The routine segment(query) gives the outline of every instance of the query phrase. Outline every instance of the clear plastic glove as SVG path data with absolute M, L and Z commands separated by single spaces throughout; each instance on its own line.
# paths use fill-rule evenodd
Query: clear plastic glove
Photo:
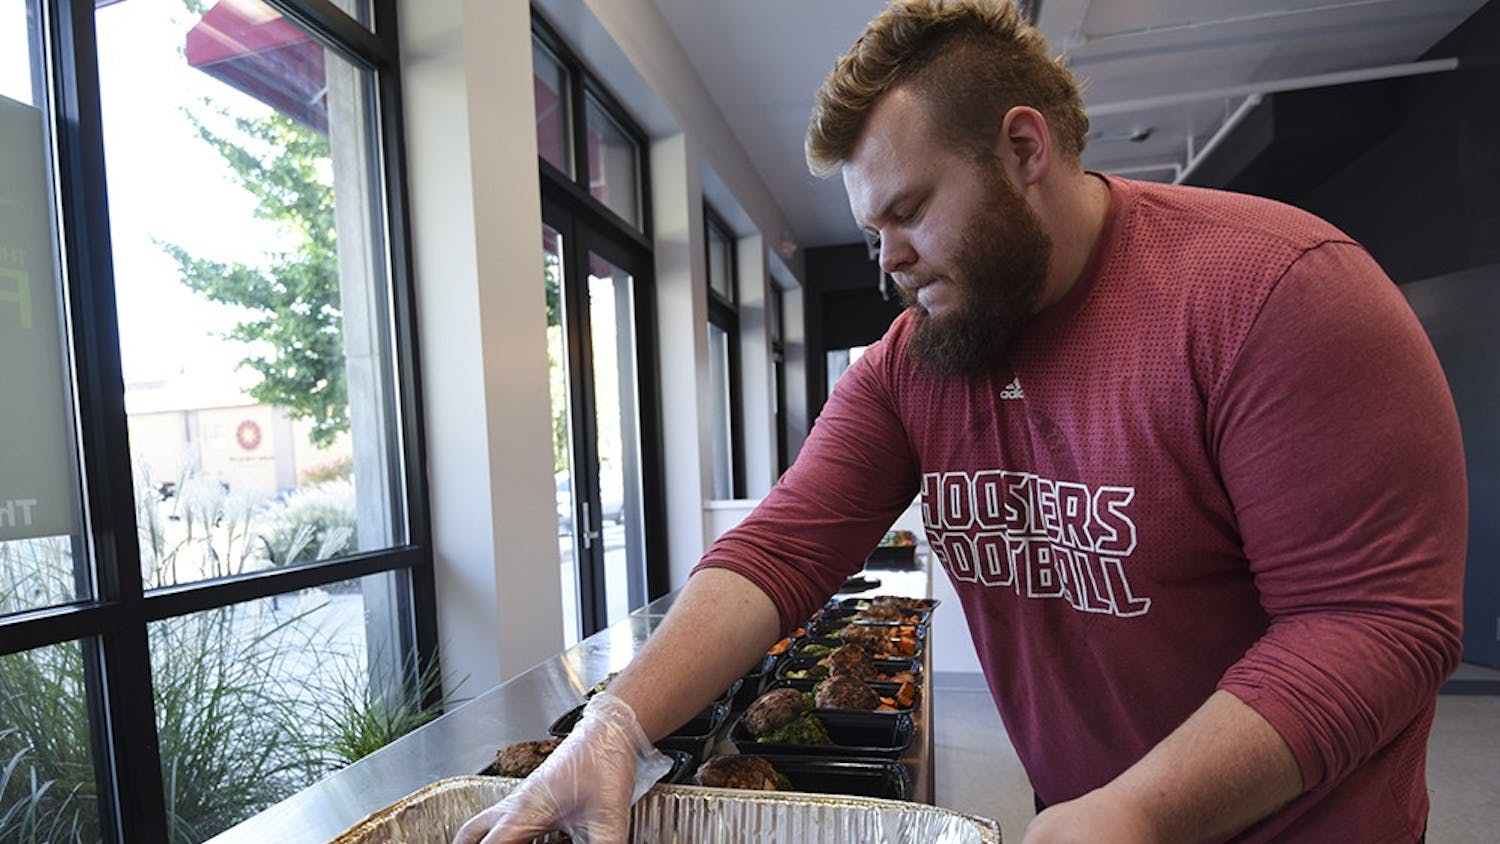
M 643 731 L 631 706 L 611 693 L 601 692 L 591 699 L 571 733 L 544 762 L 505 799 L 467 821 L 455 836 L 454 844 L 518 844 L 559 828 L 584 844 L 625 844 L 632 805 L 671 768 L 670 760 L 654 748 Z

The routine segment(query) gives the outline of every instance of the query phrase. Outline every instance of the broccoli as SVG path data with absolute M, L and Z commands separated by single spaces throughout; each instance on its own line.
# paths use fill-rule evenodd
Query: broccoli
M 784 726 L 763 734 L 756 739 L 758 743 L 777 744 L 829 745 L 833 743 L 820 719 L 808 711 L 801 716 Z

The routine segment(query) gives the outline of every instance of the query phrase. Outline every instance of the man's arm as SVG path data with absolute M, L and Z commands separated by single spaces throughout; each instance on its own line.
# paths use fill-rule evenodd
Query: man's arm
M 780 621 L 775 605 L 761 589 L 735 572 L 723 569 L 705 569 L 693 575 L 674 601 L 670 612 L 630 664 L 611 682 L 609 690 L 631 705 L 646 735 L 655 741 L 692 718 L 754 664 L 780 636 Z
M 1275 729 L 1257 712 L 1226 691 L 1215 692 L 1188 720 L 1112 782 L 1075 800 L 1055 805 L 1039 815 L 1029 828 L 1022 844 L 1063 844 L 1067 842 L 1097 842 L 1171 844 L 1215 838 L 1234 833 L 1291 801 L 1303 790 L 1300 771 L 1292 753 Z

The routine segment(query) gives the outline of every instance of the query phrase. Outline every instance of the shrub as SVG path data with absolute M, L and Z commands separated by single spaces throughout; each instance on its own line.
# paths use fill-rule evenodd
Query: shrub
M 351 481 L 335 481 L 296 489 L 257 519 L 257 533 L 273 565 L 284 566 L 326 559 L 359 547 L 356 532 L 355 492 Z

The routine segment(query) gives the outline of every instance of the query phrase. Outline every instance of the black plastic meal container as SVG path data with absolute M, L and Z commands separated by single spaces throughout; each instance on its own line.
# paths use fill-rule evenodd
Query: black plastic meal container
M 860 627 L 877 629 L 889 628 L 893 639 L 899 627 L 915 627 L 915 637 L 920 647 L 927 635 L 927 627 L 926 623 L 910 622 L 861 621 L 852 621 L 848 618 L 837 618 L 830 617 L 817 619 L 808 628 L 808 635 L 818 637 L 839 638 L 838 632 L 852 625 Z
M 679 750 L 692 754 L 694 767 L 706 757 L 708 747 L 728 717 L 729 706 L 721 701 L 716 701 L 677 730 L 655 743 L 657 748 L 663 750 Z M 549 727 L 549 734 L 560 737 L 568 735 L 580 717 L 585 705 L 581 704 L 563 715 Z
M 672 761 L 672 766 L 667 773 L 658 779 L 657 783 L 674 784 L 691 783 L 697 767 L 693 755 L 687 751 L 666 749 L 660 751 Z M 491 776 L 496 775 L 493 762 L 477 772 L 481 776 Z
M 913 739 L 914 727 L 911 717 L 903 713 L 880 713 L 816 709 L 812 712 L 822 721 L 832 741 L 832 745 L 784 744 L 760 743 L 744 725 L 742 717 L 735 720 L 728 735 L 740 753 L 840 757 L 874 757 L 895 759 L 909 747 Z
M 780 660 L 780 655 L 767 653 L 738 681 L 740 684 L 736 693 L 729 702 L 731 709 L 743 708 L 756 699 L 767 681 L 773 676 L 774 671 Z
M 767 693 L 777 688 L 786 687 L 795 689 L 801 692 L 812 692 L 819 680 L 809 679 L 780 679 L 768 684 L 766 688 Z M 876 681 L 867 681 L 867 683 L 877 695 L 893 698 L 901 687 L 899 683 Z M 902 707 L 892 710 L 870 710 L 870 714 L 875 714 L 889 716 L 893 714 L 904 713 L 910 714 L 914 707 Z M 845 711 L 862 711 L 860 710 L 841 710 Z
M 789 780 L 793 791 L 826 794 L 844 795 L 897 800 L 911 800 L 914 792 L 912 777 L 906 766 L 894 759 L 849 757 L 845 758 L 821 757 L 767 752 L 763 750 L 758 754 L 765 757 L 775 769 Z
M 916 610 L 908 611 L 900 620 L 867 619 L 855 618 L 862 610 L 858 608 L 826 607 L 817 614 L 814 620 L 814 624 L 838 624 L 847 623 L 870 624 L 926 624 L 932 614 L 931 610 Z
M 855 610 L 867 607 L 874 601 L 871 597 L 851 597 L 829 602 L 828 609 L 850 609 Z M 942 602 L 938 599 L 925 598 L 923 599 L 915 599 L 920 601 L 924 610 L 930 613 Z
M 835 648 L 847 643 L 842 639 L 835 636 L 816 634 L 810 634 L 793 641 L 788 652 L 793 657 L 799 657 L 810 656 L 806 652 L 806 648 L 811 645 L 818 645 Z M 920 626 L 915 642 L 915 651 L 911 656 L 897 657 L 889 657 L 886 659 L 915 659 L 922 655 L 925 644 L 925 627 Z
M 807 689 L 827 675 L 825 667 L 819 664 L 823 657 L 813 656 L 789 657 L 779 663 L 768 684 L 780 681 L 792 681 L 796 683 L 808 683 Z M 902 672 L 909 672 L 913 674 L 918 685 L 921 685 L 922 676 L 920 661 L 915 659 L 900 659 L 894 660 L 883 659 L 871 661 L 877 673 L 889 677 Z M 814 676 L 803 678 L 794 678 L 787 675 L 800 670 L 814 671 Z M 877 678 L 874 682 L 896 682 Z

